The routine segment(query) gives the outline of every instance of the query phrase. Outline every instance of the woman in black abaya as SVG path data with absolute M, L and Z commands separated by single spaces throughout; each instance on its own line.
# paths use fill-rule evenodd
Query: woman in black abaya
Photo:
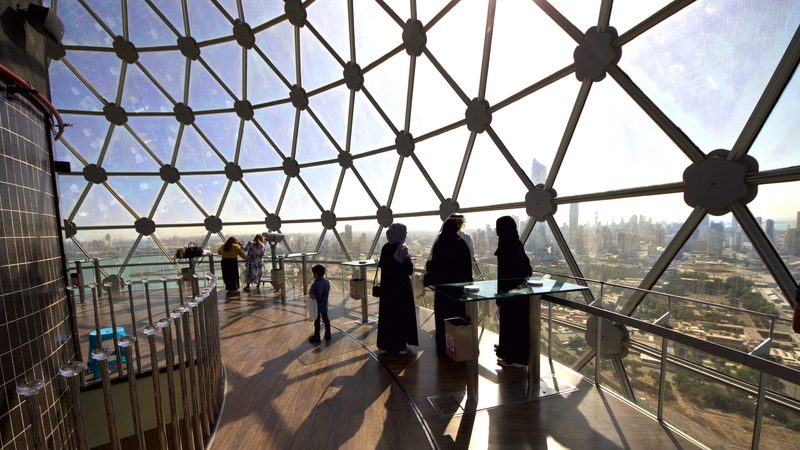
M 529 302 L 527 296 L 500 299 L 496 301 L 499 312 L 499 345 L 496 351 L 499 365 L 506 366 L 518 366 L 527 365 L 529 342 Z M 522 284 L 532 273 L 529 259 L 519 238 L 516 222 L 509 216 L 504 216 L 497 219 L 496 224 L 496 231 L 498 238 L 498 247 L 495 253 L 497 261 L 498 292 L 506 292 Z
M 378 325 L 377 346 L 381 353 L 397 353 L 404 354 L 408 351 L 407 345 L 419 345 L 418 341 L 416 319 L 416 311 L 410 277 L 413 272 L 413 266 L 404 242 L 406 237 L 406 226 L 399 223 L 394 223 L 386 230 L 387 242 L 382 248 L 378 266 L 381 270 L 380 283 L 382 292 L 379 301 L 379 318 Z

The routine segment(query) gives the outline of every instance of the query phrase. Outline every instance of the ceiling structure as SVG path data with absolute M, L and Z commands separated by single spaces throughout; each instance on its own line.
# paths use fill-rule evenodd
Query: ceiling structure
M 65 236 L 89 257 L 93 252 L 86 243 L 108 233 L 131 242 L 124 265 L 153 247 L 172 255 L 164 240 L 173 236 L 200 236 L 204 247 L 254 229 L 318 235 L 299 250 L 317 251 L 332 236 L 345 258 L 357 253 L 342 236 L 345 225 L 369 231 L 369 255 L 375 252 L 384 228 L 396 220 L 431 229 L 453 211 L 467 212 L 471 219 L 509 214 L 532 217 L 520 234 L 527 240 L 542 228 L 556 245 L 570 275 L 584 276 L 568 224 L 571 205 L 580 204 L 584 224 L 612 223 L 635 216 L 666 225 L 668 239 L 639 280 L 639 287 L 651 289 L 709 216 L 741 231 L 787 299 L 793 295 L 800 269 L 794 250 L 768 230 L 768 219 L 789 231 L 800 208 L 799 83 L 796 69 L 800 53 L 800 4 L 787 0 L 760 4 L 744 1 L 597 1 L 594 9 L 566 1 L 377 1 L 134 0 L 50 0 L 66 26 L 64 59 L 50 63 L 51 98 L 71 126 L 55 146 L 55 159 L 70 161 L 73 173 L 58 175 Z M 624 311 L 631 314 L 643 298 L 634 294 Z

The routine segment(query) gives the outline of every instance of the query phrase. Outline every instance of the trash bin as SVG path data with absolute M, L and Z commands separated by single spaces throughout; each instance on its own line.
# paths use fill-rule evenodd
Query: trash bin
M 352 299 L 361 300 L 365 288 L 364 283 L 365 285 L 365 280 L 361 278 L 352 278 L 349 283 L 350 285 L 350 296 Z
M 474 358 L 471 331 L 471 322 L 459 317 L 454 317 L 445 319 L 445 327 L 446 349 L 447 353 L 454 361 L 459 362 L 470 360 Z

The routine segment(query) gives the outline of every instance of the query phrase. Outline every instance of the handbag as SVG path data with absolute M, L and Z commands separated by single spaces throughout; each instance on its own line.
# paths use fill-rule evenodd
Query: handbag
M 196 242 L 190 242 L 184 250 L 183 248 L 183 258 L 190 258 L 199 257 L 203 255 L 203 249 L 197 246 Z
M 380 266 L 376 270 L 374 280 L 373 278 L 372 295 L 374 297 L 380 297 L 381 295 L 381 288 L 380 281 L 378 281 L 378 274 L 380 270 Z
M 306 319 L 309 321 L 315 321 L 318 315 L 318 307 L 316 299 L 309 298 L 306 302 Z

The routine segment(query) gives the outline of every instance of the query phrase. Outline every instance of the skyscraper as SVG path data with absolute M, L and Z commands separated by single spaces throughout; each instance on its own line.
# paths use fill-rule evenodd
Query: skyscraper
M 774 220 L 770 219 L 767 219 L 766 224 L 766 230 L 765 230 L 768 237 L 774 244 L 775 241 L 775 237 Z
M 574 243 L 578 237 L 579 219 L 579 203 L 573 203 L 570 205 L 569 218 L 569 232 L 570 238 Z
M 532 162 L 531 176 L 531 180 L 534 185 L 540 184 L 544 184 L 546 180 L 547 176 L 547 169 L 544 165 L 534 158 Z M 800 221 L 800 212 L 798 221 Z

